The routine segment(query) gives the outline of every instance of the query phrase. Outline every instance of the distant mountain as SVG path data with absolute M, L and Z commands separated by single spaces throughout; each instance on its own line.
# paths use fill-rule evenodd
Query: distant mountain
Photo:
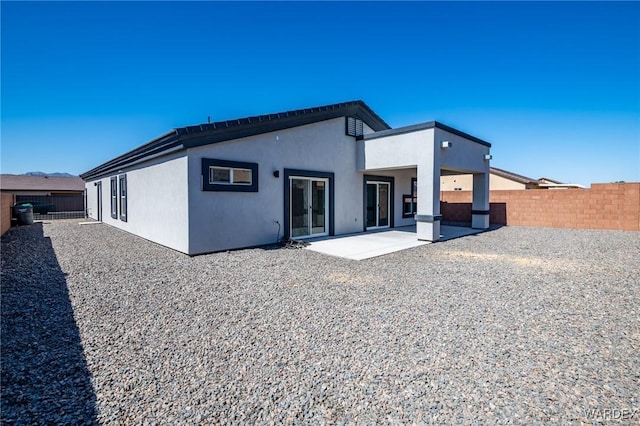
M 46 173 L 38 171 L 33 171 L 35 172 L 28 172 L 23 174 L 23 175 L 30 176 L 35 176 L 60 177 L 75 177 L 77 176 L 67 173 L 56 172 L 54 173 Z

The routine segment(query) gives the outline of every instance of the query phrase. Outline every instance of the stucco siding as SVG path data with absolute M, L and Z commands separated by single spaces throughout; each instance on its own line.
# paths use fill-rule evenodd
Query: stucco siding
M 86 208 L 87 216 L 93 219 L 98 220 L 97 202 L 97 192 L 95 184 L 100 180 L 95 180 L 93 181 L 85 182 L 86 202 Z
M 188 161 L 186 155 L 176 155 L 172 157 L 160 159 L 124 170 L 113 177 L 126 174 L 127 186 L 127 221 L 111 217 L 110 175 L 99 179 L 102 184 L 102 222 L 132 233 L 149 240 L 182 252 L 188 253 L 188 218 L 187 167 Z M 90 217 L 97 220 L 97 192 L 95 184 L 98 180 L 86 182 L 88 212 Z
M 190 238 L 189 253 L 194 254 L 273 243 L 284 234 L 284 168 L 335 173 L 335 201 L 334 222 L 336 235 L 362 231 L 362 174 L 356 170 L 356 144 L 353 137 L 345 135 L 344 117 L 294 128 L 206 146 L 189 149 L 189 192 Z M 226 192 L 202 191 L 201 158 L 257 163 L 259 176 L 259 192 Z M 281 175 L 276 178 L 272 173 L 277 170 Z M 280 224 L 280 233 L 276 221 Z
M 428 162 L 433 160 L 433 141 L 434 133 L 432 128 L 419 131 L 391 136 L 358 141 L 358 158 L 357 165 L 359 170 L 381 170 L 386 169 L 409 168 L 417 166 L 419 162 Z
M 478 173 L 489 173 L 489 161 L 484 159 L 484 156 L 490 152 L 490 148 L 486 146 L 464 138 L 441 129 L 436 128 L 434 138 L 436 158 L 437 163 L 441 168 L 450 170 L 471 172 Z M 453 145 L 449 148 L 441 148 L 442 141 L 448 141 Z

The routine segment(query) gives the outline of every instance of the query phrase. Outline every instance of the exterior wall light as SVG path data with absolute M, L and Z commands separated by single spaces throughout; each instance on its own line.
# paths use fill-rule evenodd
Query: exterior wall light
M 279 176 L 279 170 L 275 170 L 273 173 L 273 176 L 276 178 L 280 177 Z
M 492 155 L 490 154 L 485 154 L 484 157 L 485 160 L 490 160 L 492 159 Z
M 442 141 L 441 143 L 441 147 L 444 148 L 451 148 L 453 146 L 451 142 L 447 141 Z

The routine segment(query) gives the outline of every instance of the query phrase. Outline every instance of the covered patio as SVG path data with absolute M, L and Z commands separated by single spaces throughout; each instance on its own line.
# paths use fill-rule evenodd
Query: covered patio
M 416 190 L 414 195 L 415 209 L 413 216 L 415 223 L 415 234 L 407 237 L 419 241 L 433 242 L 441 239 L 440 186 L 441 175 L 473 174 L 472 228 L 481 230 L 489 228 L 489 169 L 491 144 L 478 138 L 437 122 L 433 121 L 416 125 L 364 134 L 357 142 L 357 168 L 365 177 L 381 173 L 392 173 L 408 169 L 415 170 Z

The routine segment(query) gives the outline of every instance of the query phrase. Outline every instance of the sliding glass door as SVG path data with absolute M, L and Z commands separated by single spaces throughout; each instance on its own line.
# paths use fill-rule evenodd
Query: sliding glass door
M 387 182 L 368 182 L 366 184 L 366 225 L 367 229 L 385 228 L 390 226 L 390 184 Z
M 290 234 L 292 238 L 299 238 L 328 235 L 328 179 L 320 178 L 290 177 Z

